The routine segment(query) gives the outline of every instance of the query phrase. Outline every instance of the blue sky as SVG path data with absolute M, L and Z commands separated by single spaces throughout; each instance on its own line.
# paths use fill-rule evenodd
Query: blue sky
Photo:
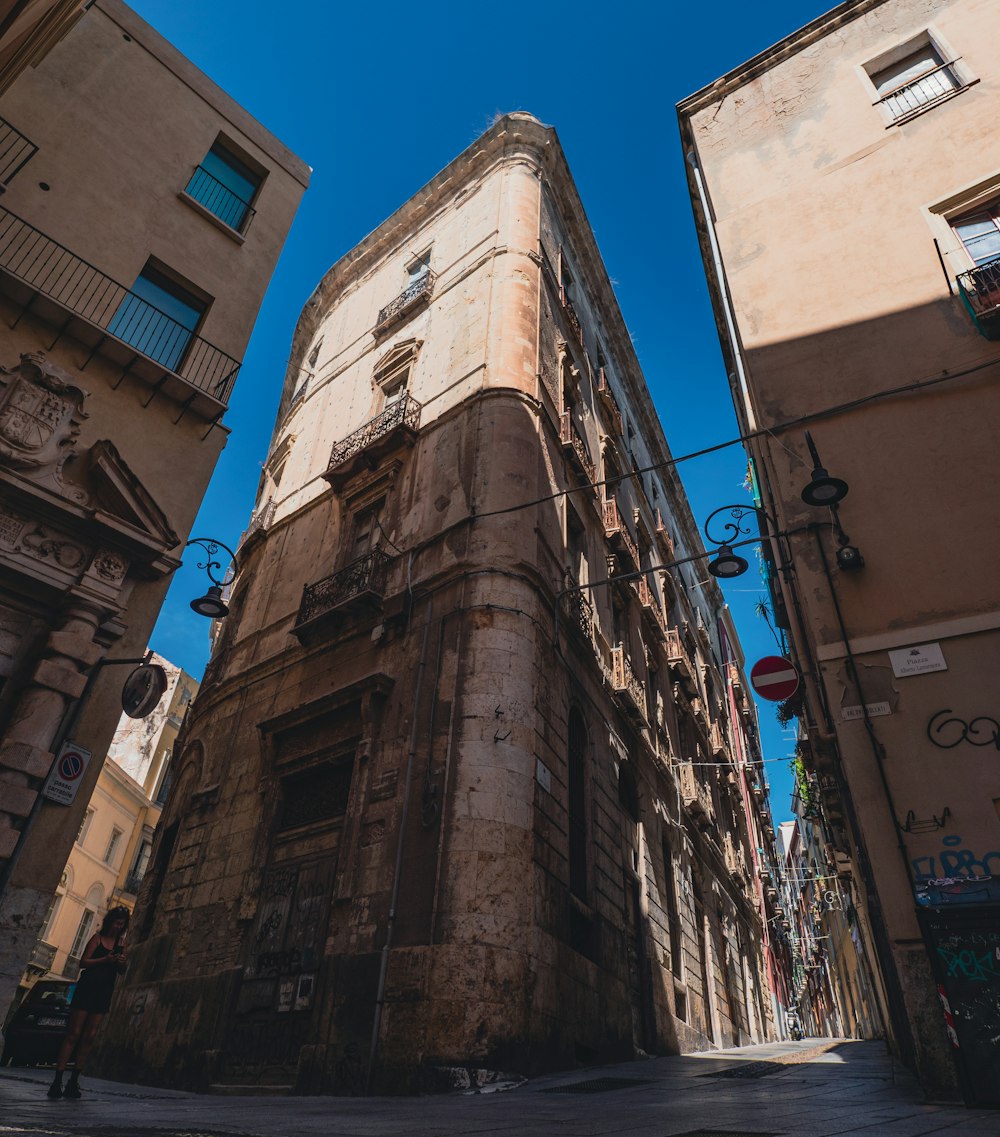
M 260 0 L 131 0 L 132 7 L 315 170 L 260 314 L 226 421 L 233 432 L 192 532 L 235 544 L 251 511 L 262 461 L 265 457 L 296 318 L 322 273 L 488 127 L 497 113 L 525 109 L 557 128 L 673 453 L 680 455 L 736 436 L 737 429 L 696 240 L 676 124 L 675 103 L 827 10 L 822 0 L 778 0 L 765 6 L 720 0 L 709 9 L 656 2 L 607 4 L 551 2 L 512 6 L 385 0 L 377 4 L 295 0 L 280 7 Z M 208 656 L 207 625 L 186 606 L 204 583 L 189 549 L 152 637 L 155 650 L 199 677 Z M 718 505 L 744 500 L 745 453 L 738 446 L 678 467 L 699 524 Z M 774 639 L 753 608 L 765 591 L 754 567 L 726 588 L 749 663 L 775 652 Z M 760 712 L 765 759 L 784 759 L 793 745 L 765 702 Z M 776 820 L 787 815 L 791 780 L 782 761 L 768 764 Z

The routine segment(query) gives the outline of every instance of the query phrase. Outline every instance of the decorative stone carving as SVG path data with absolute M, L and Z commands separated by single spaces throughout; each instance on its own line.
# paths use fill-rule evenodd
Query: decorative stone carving
M 56 529 L 31 520 L 0 505 L 0 545 L 15 553 L 21 553 L 37 560 L 47 562 L 71 573 L 80 568 L 90 553 L 87 548 Z
M 44 352 L 21 354 L 19 365 L 12 369 L 0 368 L 0 462 L 20 470 L 32 470 L 37 480 L 54 482 L 61 493 L 67 493 L 76 500 L 85 500 L 85 494 L 66 485 L 62 479 L 62 468 L 73 452 L 83 421 L 89 416 L 82 406 L 89 393 L 74 384 L 70 375 L 47 361 Z
M 93 559 L 92 566 L 100 577 L 106 582 L 114 584 L 120 583 L 124 578 L 129 562 L 121 555 L 111 550 L 101 548 Z

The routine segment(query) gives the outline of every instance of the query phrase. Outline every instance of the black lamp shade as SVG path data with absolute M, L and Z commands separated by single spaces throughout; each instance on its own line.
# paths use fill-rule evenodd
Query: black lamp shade
M 818 466 L 813 469 L 811 480 L 802 491 L 801 496 L 803 501 L 810 505 L 820 507 L 829 507 L 837 504 L 847 495 L 849 487 L 846 482 L 841 479 L 830 476 L 825 468 Z
M 198 614 L 211 619 L 221 619 L 229 615 L 229 609 L 222 597 L 222 588 L 212 584 L 204 596 L 191 601 L 190 606 L 192 610 Z
M 730 545 L 723 544 L 719 549 L 715 557 L 707 566 L 711 575 L 723 579 L 735 578 L 746 572 L 749 566 L 747 560 L 736 554 Z

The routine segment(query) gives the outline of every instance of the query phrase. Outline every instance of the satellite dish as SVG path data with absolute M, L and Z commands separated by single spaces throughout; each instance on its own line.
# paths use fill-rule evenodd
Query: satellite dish
M 131 673 L 123 685 L 122 694 L 122 706 L 125 714 L 134 719 L 146 718 L 156 707 L 168 687 L 167 675 L 163 667 L 157 664 L 142 664 Z

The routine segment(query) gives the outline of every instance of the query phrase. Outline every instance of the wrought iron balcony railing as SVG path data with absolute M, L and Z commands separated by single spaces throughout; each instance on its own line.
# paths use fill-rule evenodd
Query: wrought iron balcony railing
M 1000 258 L 979 265 L 956 278 L 962 299 L 980 330 L 986 337 L 992 339 L 1000 337 Z
M 568 616 L 574 627 L 581 631 L 586 640 L 593 644 L 594 636 L 594 613 L 592 603 L 582 590 L 577 589 L 565 594 L 564 601 Z
M 626 708 L 645 720 L 647 716 L 646 693 L 645 685 L 634 675 L 629 657 L 623 645 L 620 644 L 611 648 L 612 660 L 612 686 L 617 694 L 624 696 Z
M 42 940 L 37 940 L 33 948 L 28 962 L 28 966 L 43 973 L 50 971 L 57 951 L 57 946 L 46 943 Z
M 0 185 L 6 188 L 38 151 L 38 147 L 5 120 L 0 119 Z
M 128 874 L 123 886 L 123 891 L 134 896 L 138 894 L 144 876 L 144 872 L 137 872 L 133 871 Z
M 905 118 L 943 99 L 959 89 L 961 85 L 958 81 L 952 68 L 952 63 L 942 63 L 937 67 L 883 95 L 876 103 L 885 106 L 895 121 Z
M 376 548 L 339 571 L 304 588 L 296 625 L 297 629 L 320 616 L 362 600 L 381 600 L 384 596 L 389 558 L 381 549 Z
M 234 359 L 11 212 L 0 208 L 0 271 L 28 287 L 27 307 L 43 295 L 102 334 L 89 336 L 95 353 L 108 337 L 130 348 L 133 361 L 142 357 L 183 380 L 225 406 L 241 365 Z
M 273 520 L 276 509 L 276 504 L 273 499 L 268 498 L 267 502 L 252 514 L 246 530 L 242 534 L 239 544 L 243 545 L 254 535 L 267 529 Z
M 385 439 L 398 429 L 405 428 L 412 432 L 418 430 L 422 408 L 421 404 L 407 394 L 390 404 L 379 414 L 341 441 L 335 444 L 331 452 L 329 464 L 330 469 L 338 467 L 379 441 Z
M 419 276 L 402 292 L 378 312 L 375 328 L 376 332 L 381 331 L 431 295 L 436 276 L 429 270 Z
M 615 433 L 620 437 L 624 432 L 623 418 L 617 400 L 612 391 L 606 369 L 602 367 L 598 370 L 596 390 L 601 404 Z
M 246 233 L 255 213 L 249 201 L 245 200 L 200 165 L 195 168 L 190 180 L 185 188 L 185 193 L 233 230 L 242 235 Z
M 585 443 L 578 431 L 572 419 L 572 411 L 565 411 L 560 418 L 560 438 L 563 445 L 574 457 L 580 471 L 587 481 L 593 484 L 596 480 L 596 468 L 594 463 L 591 459 Z
M 602 503 L 602 512 L 606 538 L 620 551 L 627 553 L 632 562 L 627 571 L 638 571 L 640 567 L 640 556 L 638 547 L 629 530 L 619 509 L 615 497 L 605 499 Z

